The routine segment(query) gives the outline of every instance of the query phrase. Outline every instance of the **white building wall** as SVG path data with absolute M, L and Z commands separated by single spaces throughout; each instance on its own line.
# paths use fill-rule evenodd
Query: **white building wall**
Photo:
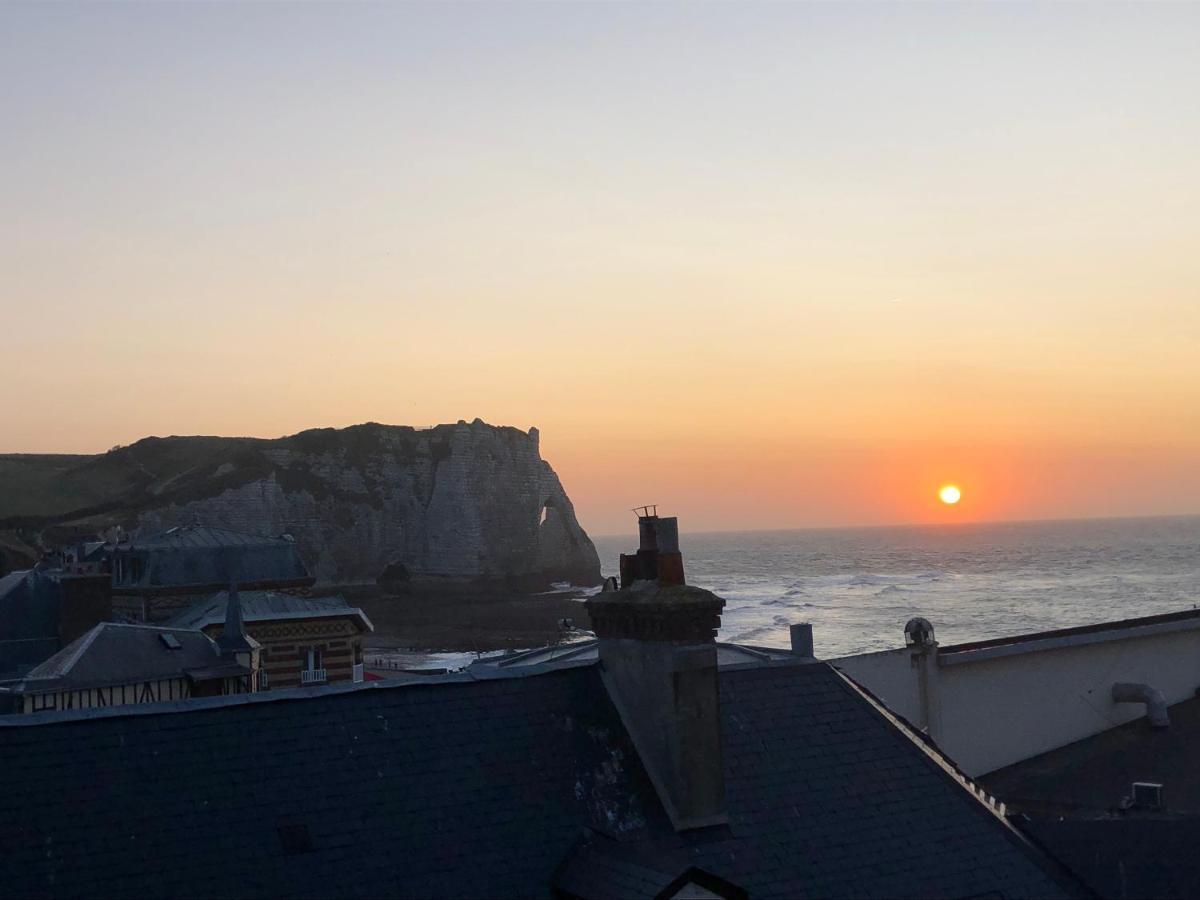
M 1111 691 L 1114 682 L 1146 683 L 1162 692 L 1169 705 L 1194 697 L 1200 687 L 1200 621 L 1185 626 L 1146 635 L 1146 629 L 1130 628 L 1062 640 L 1065 646 L 1036 648 L 1037 642 L 1009 645 L 995 655 L 996 649 L 943 654 L 929 666 L 927 703 L 922 703 L 919 681 L 920 664 L 914 664 L 914 650 L 906 649 L 841 658 L 831 661 L 915 726 L 923 728 L 967 774 L 975 777 L 1073 742 L 1145 715 L 1144 705 L 1112 702 Z

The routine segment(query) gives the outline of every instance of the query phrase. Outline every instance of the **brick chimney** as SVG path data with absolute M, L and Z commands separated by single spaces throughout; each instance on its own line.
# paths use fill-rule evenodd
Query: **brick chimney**
M 628 587 L 637 580 L 654 581 L 669 585 L 685 585 L 683 565 L 678 540 L 678 520 L 674 517 L 658 517 L 656 506 L 645 506 L 635 510 L 639 515 L 639 550 L 633 554 L 622 554 L 620 558 L 621 587 Z
M 587 601 L 589 617 L 598 639 L 602 678 L 675 829 L 679 831 L 727 823 L 721 744 L 716 635 L 724 600 L 705 590 L 684 584 L 682 562 L 678 552 L 676 520 L 643 514 L 638 521 L 642 544 L 637 554 L 622 556 L 622 590 L 598 593 Z M 645 577 L 653 569 L 661 577 Z

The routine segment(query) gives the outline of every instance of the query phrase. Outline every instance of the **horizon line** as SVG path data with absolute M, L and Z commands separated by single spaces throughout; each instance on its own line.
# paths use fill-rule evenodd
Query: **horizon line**
M 1181 513 L 1055 517 L 1023 519 L 976 519 L 953 522 L 908 522 L 881 524 L 865 524 L 810 526 L 795 526 L 768 528 L 681 530 L 681 534 L 702 535 L 741 534 L 760 534 L 782 532 L 846 531 L 857 530 L 878 530 L 895 528 L 958 527 L 973 525 L 1007 525 L 1123 521 L 1136 521 L 1162 519 L 1200 519 L 1200 512 Z M 627 532 L 614 533 L 597 533 L 589 536 L 596 538 L 615 538 L 628 536 Z

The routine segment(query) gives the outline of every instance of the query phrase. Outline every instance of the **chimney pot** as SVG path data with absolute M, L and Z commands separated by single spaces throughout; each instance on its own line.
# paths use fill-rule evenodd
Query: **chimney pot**
M 790 626 L 791 651 L 799 656 L 814 657 L 813 631 L 811 623 L 797 623 Z

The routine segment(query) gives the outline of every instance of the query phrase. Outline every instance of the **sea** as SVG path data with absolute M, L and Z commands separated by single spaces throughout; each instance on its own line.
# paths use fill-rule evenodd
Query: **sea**
M 680 540 L 687 581 L 714 591 L 726 600 L 718 639 L 754 645 L 788 647 L 791 623 L 812 622 L 816 656 L 830 658 L 903 646 L 903 625 L 915 615 L 931 621 L 942 645 L 1196 608 L 1200 601 L 1200 516 L 1183 517 L 682 534 Z M 595 538 L 605 576 L 618 573 L 619 554 L 636 549 L 636 528 L 628 536 Z

